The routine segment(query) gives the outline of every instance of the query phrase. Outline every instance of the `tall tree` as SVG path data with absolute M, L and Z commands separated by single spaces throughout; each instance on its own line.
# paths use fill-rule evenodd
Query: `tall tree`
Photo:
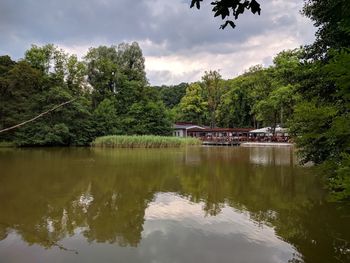
M 122 72 L 126 75 L 129 81 L 140 81 L 143 85 L 147 84 L 145 69 L 145 60 L 142 51 L 137 42 L 133 42 L 130 44 L 126 43 L 122 43 L 117 46 L 117 59 L 118 63 L 121 68 Z
M 96 48 L 90 48 L 87 54 L 84 58 L 87 68 L 88 81 L 92 87 L 93 104 L 95 108 L 106 98 L 113 97 L 119 88 L 123 79 L 123 75 L 118 64 L 118 56 L 115 47 L 100 46 Z
M 207 118 L 208 112 L 208 104 L 205 100 L 203 94 L 203 89 L 199 83 L 192 83 L 186 90 L 186 94 L 181 100 L 179 105 L 180 117 L 181 120 L 188 121 L 198 124 L 205 124 Z
M 330 1 L 326 0 L 309 0 L 304 7 L 304 14 L 312 19 L 319 28 L 316 37 L 315 43 L 307 49 L 307 54 L 303 69 L 303 78 L 300 84 L 299 91 L 303 99 L 296 107 L 291 124 L 291 131 L 294 135 L 304 162 L 311 161 L 322 166 L 331 190 L 333 191 L 335 197 L 341 199 L 350 198 L 350 166 L 350 139 L 349 103 L 350 91 L 349 87 L 350 65 L 350 1 L 342 0 Z
M 208 71 L 210 72 L 205 72 L 204 76 L 202 78 L 203 85 L 207 98 L 207 103 L 210 116 L 210 127 L 212 128 L 216 127 L 216 120 L 217 108 L 219 104 L 222 93 L 222 80 L 221 76 L 218 71 Z

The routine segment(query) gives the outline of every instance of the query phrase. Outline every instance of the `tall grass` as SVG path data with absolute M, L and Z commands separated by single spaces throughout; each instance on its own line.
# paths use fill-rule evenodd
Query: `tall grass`
M 156 136 L 151 135 L 135 136 L 112 135 L 110 136 L 105 136 L 96 138 L 92 143 L 92 146 L 97 147 L 125 148 L 160 148 L 175 147 L 179 147 L 189 145 L 197 145 L 202 144 L 200 140 L 193 138 L 182 138 L 176 137 Z
M 0 143 L 0 148 L 5 148 L 16 147 L 15 143 L 3 141 L 1 142 Z

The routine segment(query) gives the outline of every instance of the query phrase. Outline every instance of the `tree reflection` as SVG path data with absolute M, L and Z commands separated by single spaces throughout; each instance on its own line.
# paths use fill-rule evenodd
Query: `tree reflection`
M 175 192 L 196 203 L 204 202 L 203 210 L 207 216 L 215 216 L 219 214 L 223 206 L 228 205 L 238 210 L 248 212 L 253 221 L 274 226 L 277 235 L 295 247 L 303 257 L 304 262 L 328 262 L 349 260 L 350 245 L 348 241 L 350 236 L 348 224 L 349 206 L 327 203 L 318 181 L 314 176 L 310 176 L 310 170 L 295 166 L 290 150 L 278 150 L 280 162 L 276 164 L 268 151 L 267 163 L 252 163 L 252 151 L 248 149 L 208 149 L 202 148 L 179 151 L 163 150 L 110 151 L 106 150 L 62 149 L 23 150 L 10 152 L 0 152 L 0 161 L 2 173 L 0 180 L 0 240 L 6 239 L 9 231 L 15 230 L 27 244 L 36 244 L 48 248 L 59 245 L 59 241 L 80 231 L 89 242 L 115 243 L 121 246 L 138 246 L 142 238 L 145 210 L 158 192 Z M 259 150 L 260 155 L 264 154 L 263 150 Z M 189 159 L 197 161 L 189 163 Z

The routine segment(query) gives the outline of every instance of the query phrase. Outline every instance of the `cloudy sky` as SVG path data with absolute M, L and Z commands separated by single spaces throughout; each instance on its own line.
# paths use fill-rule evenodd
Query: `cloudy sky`
M 86 53 L 89 47 L 101 45 L 108 45 L 136 41 L 140 44 L 146 59 L 146 66 L 147 76 L 151 84 L 156 85 L 195 81 L 200 79 L 205 70 L 219 70 L 224 78 L 231 78 L 243 72 L 251 66 L 257 64 L 270 65 L 274 55 L 285 49 L 290 49 L 313 42 L 315 30 L 310 20 L 300 15 L 299 11 L 303 5 L 303 0 L 260 0 L 262 11 L 261 16 L 246 13 L 238 19 L 236 29 L 219 30 L 221 19 L 213 18 L 210 8 L 210 0 L 205 0 L 200 11 L 189 8 L 190 0 L 139 0 L 135 1 L 125 0 L 0 0 L 0 55 L 8 54 L 15 59 L 21 58 L 26 50 L 33 44 L 42 45 L 48 43 L 53 43 L 64 49 L 81 57 Z

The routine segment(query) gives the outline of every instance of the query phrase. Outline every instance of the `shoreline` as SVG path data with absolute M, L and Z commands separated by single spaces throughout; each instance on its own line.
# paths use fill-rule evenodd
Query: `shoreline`
M 286 143 L 270 142 L 244 142 L 239 145 L 243 147 L 260 146 L 270 146 L 287 147 L 292 147 L 295 145 L 292 143 Z

